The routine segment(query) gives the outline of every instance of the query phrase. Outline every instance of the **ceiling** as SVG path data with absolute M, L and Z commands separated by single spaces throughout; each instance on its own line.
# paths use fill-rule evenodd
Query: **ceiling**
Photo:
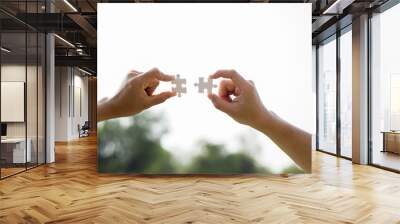
M 121 0 L 47 0 L 47 8 L 45 0 L 1 0 L 0 5 L 0 21 L 2 32 L 15 34 L 8 34 L 3 38 L 9 38 L 8 43 L 14 42 L 12 45 L 18 50 L 18 45 L 24 46 L 21 39 L 17 33 L 23 31 L 28 27 L 30 31 L 47 32 L 55 32 L 60 38 L 55 38 L 56 50 L 56 64 L 86 67 L 95 73 L 96 69 L 97 3 L 144 2 L 173 2 L 175 1 Z M 334 2 L 337 0 L 254 0 L 252 1 L 234 1 L 237 2 L 251 2 L 260 3 L 264 2 L 273 3 L 312 3 L 313 42 L 318 41 L 336 30 L 332 29 L 337 21 L 343 19 L 347 16 L 351 24 L 351 17 L 367 10 L 375 8 L 389 0 L 339 0 L 340 5 Z M 208 1 L 186 1 L 189 2 L 206 2 Z M 208 2 L 217 2 L 209 0 Z M 66 40 L 69 44 L 62 40 Z M 51 8 L 52 13 L 49 13 Z

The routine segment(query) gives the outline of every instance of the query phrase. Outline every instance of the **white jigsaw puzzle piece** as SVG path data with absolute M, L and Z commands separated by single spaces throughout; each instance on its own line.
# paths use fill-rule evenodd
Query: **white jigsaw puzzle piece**
M 217 85 L 213 84 L 213 79 L 209 78 L 208 78 L 207 82 L 204 81 L 204 77 L 199 77 L 199 82 L 194 84 L 194 85 L 198 87 L 198 92 L 200 93 L 204 93 L 204 90 L 207 90 L 207 93 L 212 93 L 212 89 L 217 87 Z
M 187 93 L 187 88 L 185 87 L 186 83 L 186 79 L 180 78 L 180 74 L 176 75 L 176 79 L 170 82 L 176 86 L 174 87 L 172 87 L 172 91 L 176 92 L 178 97 L 181 97 L 182 93 Z

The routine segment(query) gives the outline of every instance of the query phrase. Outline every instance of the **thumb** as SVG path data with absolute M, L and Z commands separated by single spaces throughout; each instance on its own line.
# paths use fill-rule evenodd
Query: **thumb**
M 215 107 L 216 108 L 221 111 L 225 113 L 229 114 L 231 110 L 231 103 L 230 103 L 218 96 L 214 94 L 209 94 L 208 97 L 211 101 Z
M 170 92 L 166 91 L 168 92 L 164 92 L 154 95 L 150 96 L 150 105 L 152 106 L 163 103 L 163 102 L 172 97 L 176 95 L 176 93 L 172 92 Z

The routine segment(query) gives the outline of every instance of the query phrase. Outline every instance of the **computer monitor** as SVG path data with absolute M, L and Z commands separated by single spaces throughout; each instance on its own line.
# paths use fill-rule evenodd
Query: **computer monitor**
M 7 124 L 5 123 L 1 123 L 1 135 L 2 137 L 5 136 L 3 137 L 7 136 Z

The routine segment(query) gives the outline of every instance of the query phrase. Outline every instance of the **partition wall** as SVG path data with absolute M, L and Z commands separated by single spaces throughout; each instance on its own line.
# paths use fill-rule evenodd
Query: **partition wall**
M 26 24 L 21 19 L 29 13 L 44 12 L 44 1 L 21 1 L 17 3 L 21 12 L 16 15 L 8 12 L 2 9 L 0 13 L 1 20 L 0 25 L 0 44 L 1 48 L 0 61 L 0 90 L 1 96 L 0 113 L 1 132 L 0 157 L 0 178 L 2 179 L 45 163 L 46 159 L 45 147 L 46 125 L 45 103 L 46 91 L 46 41 L 45 34 Z

